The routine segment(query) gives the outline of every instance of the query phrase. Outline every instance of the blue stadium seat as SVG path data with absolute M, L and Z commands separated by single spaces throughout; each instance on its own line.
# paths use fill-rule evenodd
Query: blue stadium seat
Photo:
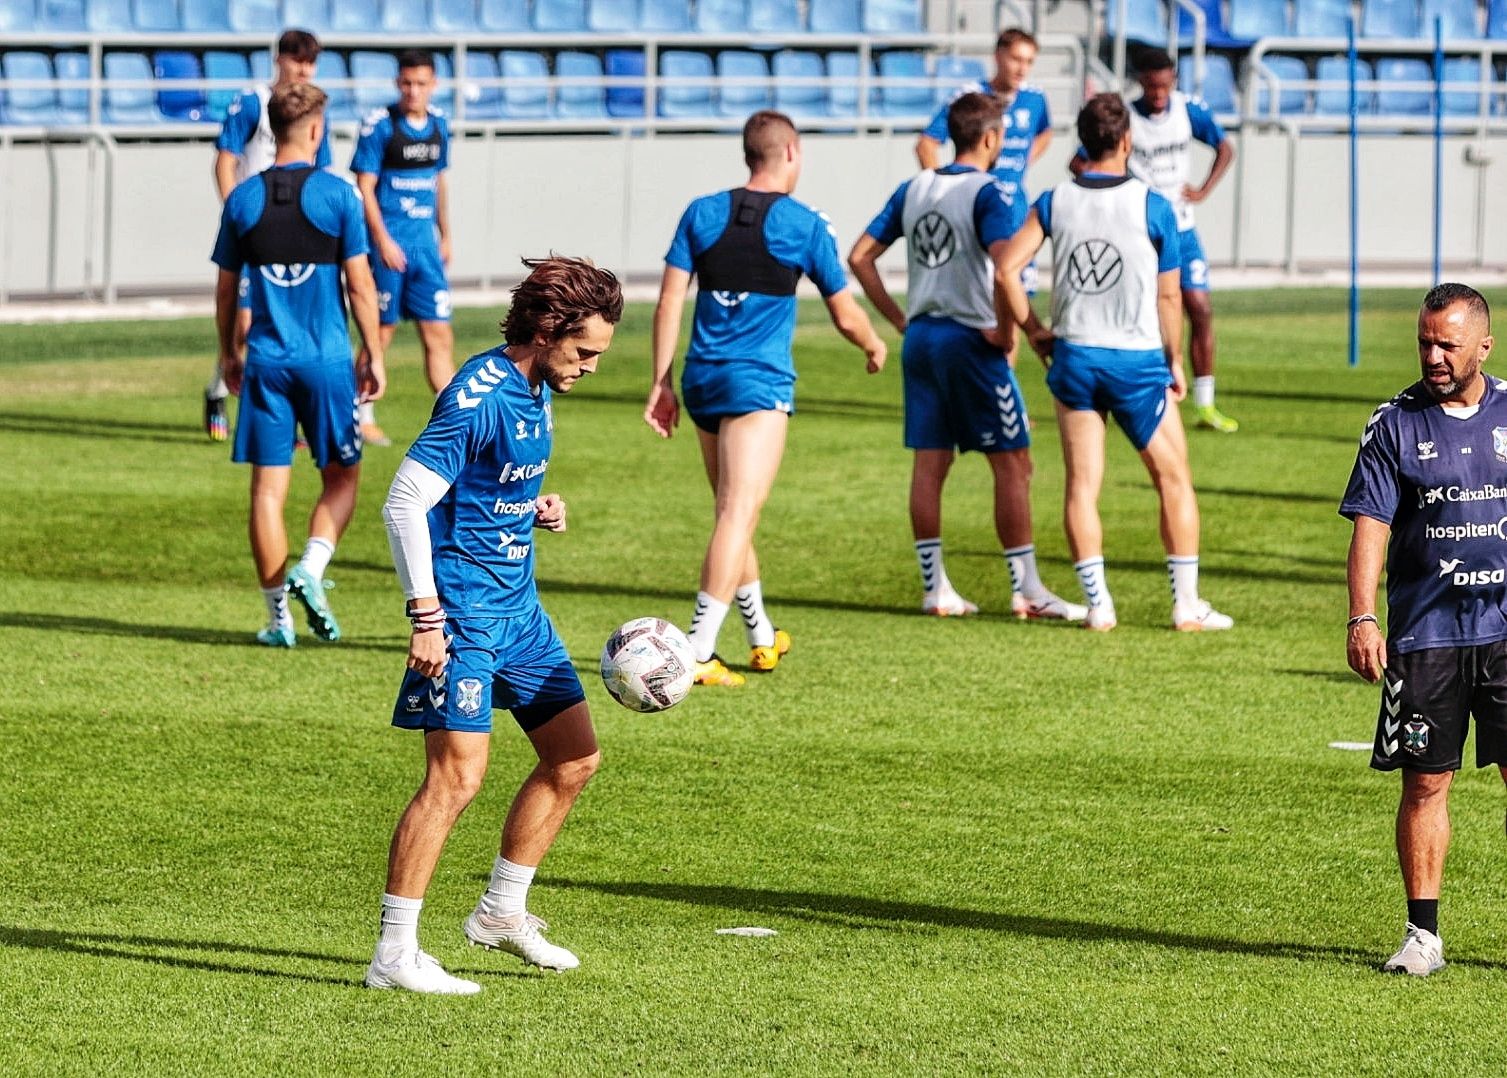
M 85 87 L 79 86 L 72 88 L 60 87 L 57 94 L 60 124 L 84 124 L 89 122 L 89 90 Z M 90 56 L 84 52 L 58 52 L 52 59 L 58 80 L 87 80 L 90 76 Z
M 704 33 L 735 34 L 746 32 L 748 23 L 748 0 L 698 0 L 695 6 L 694 25 L 696 30 Z
M 1204 59 L 1205 75 L 1201 97 L 1213 112 L 1219 114 L 1234 113 L 1240 111 L 1234 74 L 1229 58 L 1221 54 L 1206 54 Z M 1186 93 L 1192 95 L 1196 93 L 1194 86 L 1195 67 L 1191 55 L 1184 55 L 1179 62 L 1179 87 Z
M 1351 9 L 1350 0 L 1295 0 L 1294 32 L 1296 36 L 1314 37 L 1343 38 L 1347 36 Z
M 357 85 L 353 90 L 355 107 L 358 115 L 363 118 L 375 109 L 385 109 L 396 100 L 396 90 L 394 85 L 398 72 L 397 57 L 391 53 L 361 50 L 351 52 L 349 63 L 352 78 L 363 81 L 366 85 Z
M 133 12 L 132 21 L 135 29 L 144 32 L 176 32 L 182 29 L 177 0 L 133 0 L 132 8 Z
M 331 85 L 335 81 L 348 79 L 348 67 L 341 53 L 326 49 L 320 53 L 316 66 L 315 81 L 329 96 L 325 119 L 330 122 L 350 121 L 360 119 L 356 109 L 354 93 L 350 87 Z
M 856 34 L 860 32 L 861 25 L 859 0 L 810 0 L 808 11 L 808 23 L 810 32 L 824 34 Z
M 1444 39 L 1478 39 L 1481 31 L 1477 25 L 1477 5 L 1471 0 L 1422 0 L 1422 34 L 1432 40 L 1436 16 L 1443 20 L 1442 30 Z
M 800 9 L 796 0 L 756 0 L 749 5 L 748 20 L 748 29 L 751 33 L 762 34 L 768 33 L 781 34 L 797 33 L 803 31 Z
M 928 117 L 933 108 L 933 93 L 930 85 L 913 84 L 896 86 L 884 86 L 879 90 L 878 111 L 885 116 L 911 116 Z M 878 67 L 881 79 L 927 79 L 927 73 L 924 53 L 892 50 L 879 56 Z
M 505 50 L 500 53 L 500 69 L 504 84 L 502 90 L 502 117 L 506 119 L 537 119 L 546 117 L 549 112 L 549 87 L 544 81 L 549 75 L 547 59 L 543 53 L 530 51 Z
M 380 23 L 381 15 L 378 0 L 330 0 L 330 29 L 335 31 L 358 32 L 372 32 Z
M 526 32 L 531 30 L 527 0 L 479 0 L 479 22 L 481 29 L 491 32 Z
M 638 30 L 640 14 L 638 0 L 590 0 L 587 15 L 587 26 L 590 31 L 609 33 L 624 33 Z
M 1495 40 L 1507 40 L 1507 0 L 1491 0 L 1487 11 L 1486 28 L 1486 37 Z
M 1446 115 L 1471 116 L 1481 113 L 1481 65 L 1478 57 L 1455 57 L 1444 60 L 1443 81 L 1446 89 L 1443 95 L 1443 110 Z M 1491 103 L 1497 88 L 1488 73 L 1485 92 L 1487 100 L 1486 115 L 1491 115 Z M 1449 90 L 1450 85 L 1457 87 L 1454 91 Z
M 1329 88 L 1319 87 L 1315 97 L 1315 113 L 1325 115 L 1348 115 L 1349 108 L 1348 71 L 1348 59 L 1343 56 L 1327 56 L 1319 59 L 1317 67 L 1317 77 L 1320 81 L 1336 84 Z M 1357 107 L 1360 115 L 1374 115 L 1376 102 L 1374 91 L 1358 88 Z M 1374 77 L 1371 66 L 1366 60 L 1357 60 L 1356 78 L 1358 83 L 1370 82 Z
M 217 33 L 228 32 L 232 29 L 230 20 L 229 5 L 223 0 L 183 0 L 182 13 L 182 23 L 184 31 Z
M 287 26 L 303 29 L 318 34 L 328 33 L 332 26 L 330 0 L 284 0 L 283 11 Z
M 775 108 L 795 118 L 821 116 L 827 114 L 827 89 L 821 84 L 791 84 L 796 79 L 817 79 L 825 77 L 825 69 L 821 56 L 813 52 L 782 50 L 773 56 L 773 73 L 775 81 Z
M 282 26 L 281 16 L 277 0 L 238 0 L 229 6 L 228 17 L 232 29 L 238 32 L 274 32 Z
M 153 79 L 153 69 L 144 54 L 132 52 L 110 52 L 103 56 L 103 76 L 106 81 L 102 105 L 102 117 L 105 123 L 141 125 L 162 123 L 164 119 L 154 101 L 152 89 L 146 86 L 116 87 L 113 82 L 149 80 Z
M 200 88 L 174 89 L 160 83 L 156 98 L 158 108 L 168 120 L 183 122 L 205 122 L 209 120 L 206 92 Z M 153 60 L 154 75 L 159 80 L 197 80 L 204 77 L 201 61 L 196 53 L 180 50 L 163 50 L 155 53 Z
M 607 87 L 606 98 L 608 115 L 614 117 L 642 117 L 645 113 L 645 101 L 642 86 L 625 86 Z M 645 53 L 640 49 L 608 49 L 605 58 L 605 74 L 609 77 L 620 78 L 643 77 L 646 72 Z
M 465 77 L 462 86 L 467 119 L 498 119 L 502 114 L 502 90 L 496 83 L 486 86 L 477 85 L 471 80 L 484 79 L 495 80 L 500 77 L 496 55 L 478 50 L 467 50 L 465 65 Z
M 1429 88 L 1405 89 L 1386 88 L 1393 84 L 1407 82 L 1433 83 L 1432 67 L 1427 61 L 1384 56 L 1376 61 L 1376 79 L 1384 88 L 1377 93 L 1377 111 L 1383 115 L 1408 116 L 1425 116 L 1433 114 L 1433 93 Z
M 1160 0 L 1126 0 L 1125 13 L 1125 35 L 1127 39 L 1150 45 L 1165 45 L 1167 40 L 1167 22 L 1166 15 Z M 1119 4 L 1111 1 L 1106 8 L 1106 28 L 1109 36 L 1114 37 L 1118 32 Z
M 858 112 L 859 90 L 857 83 L 860 73 L 858 54 L 851 52 L 832 52 L 827 57 L 828 77 L 834 81 L 829 88 L 829 113 L 835 116 L 853 116 Z M 873 103 L 877 95 L 871 89 L 869 112 L 873 111 Z M 873 86 L 873 67 L 871 62 L 869 70 L 870 86 Z
M 37 29 L 66 32 L 81 31 L 87 29 L 84 0 L 38 0 L 37 15 Z
M 436 79 L 439 84 L 432 98 L 432 104 L 447 114 L 453 113 L 454 108 L 455 86 L 452 54 L 444 51 L 433 52 Z
M 1286 36 L 1290 31 L 1286 0 L 1231 0 L 1231 13 L 1228 33 L 1239 39 L 1252 41 L 1271 36 Z
M 876 34 L 912 34 L 922 31 L 921 16 L 917 0 L 867 0 L 863 3 L 861 26 L 864 32 Z
M 1297 57 L 1268 54 L 1262 61 L 1278 79 L 1281 85 L 1277 106 L 1279 115 L 1302 114 L 1307 108 L 1307 90 L 1303 88 L 1293 88 L 1293 84 L 1307 81 L 1309 77 L 1308 69 L 1303 59 Z M 1270 98 L 1269 84 L 1263 79 L 1258 82 L 1257 109 L 1259 116 L 1269 116 Z
M 203 65 L 206 78 L 215 79 L 235 80 L 242 89 L 252 81 L 247 57 L 244 53 L 215 50 L 209 50 L 204 53 Z M 212 89 L 207 92 L 207 112 L 210 118 L 218 122 L 223 122 L 231 104 L 239 94 L 239 89 Z
M 988 73 L 984 61 L 974 57 L 964 57 L 945 53 L 937 59 L 934 76 L 936 84 L 936 106 L 948 103 L 961 86 L 973 87 L 979 79 L 986 77 Z
M 1419 16 L 1418 0 L 1364 0 L 1362 8 L 1361 33 L 1364 37 L 1416 38 L 1421 36 L 1421 22 Z
M 473 32 L 478 29 L 477 0 L 434 0 L 431 20 L 434 31 L 457 33 Z
M 86 0 L 85 16 L 87 28 L 92 31 L 106 33 L 128 33 L 134 30 L 131 19 L 130 0 Z
M 532 23 L 535 30 L 543 32 L 566 33 L 585 32 L 587 28 L 586 15 L 586 0 L 546 0 L 534 4 L 532 15 Z
M 1205 20 L 1205 41 L 1208 46 L 1215 48 L 1243 47 L 1247 44 L 1246 40 L 1234 38 L 1225 25 L 1221 4 L 1221 0 L 1192 0 L 1203 13 Z M 1179 27 L 1179 42 L 1192 44 L 1195 34 L 1194 20 L 1188 11 L 1178 5 Z
M 0 94 L 0 122 L 18 125 L 50 125 L 58 122 L 57 96 L 53 88 L 34 88 L 30 89 L 12 89 Z M 51 80 L 54 76 L 52 65 L 46 54 L 30 51 L 13 51 L 0 55 L 0 73 L 6 79 Z
M 719 89 L 718 111 L 723 115 L 745 118 L 757 110 L 771 108 L 772 90 L 767 82 L 763 85 L 744 84 L 738 85 L 723 84 Z M 718 53 L 716 64 L 719 79 L 769 79 L 769 69 L 762 53 L 743 50 L 725 50 Z
M 659 53 L 659 74 L 662 79 L 681 79 L 698 81 L 681 83 L 661 82 L 658 89 L 657 108 L 659 116 L 670 118 L 701 117 L 714 115 L 712 84 L 714 66 L 711 57 L 704 52 L 670 49 Z
M 252 83 L 269 83 L 272 78 L 272 58 L 270 53 L 262 48 L 249 53 L 248 59 L 251 75 Z
M 411 34 L 429 32 L 430 24 L 427 0 L 383 0 L 381 12 L 381 29 L 386 32 Z
M 640 26 L 644 31 L 665 32 L 688 32 L 691 28 L 690 5 L 683 0 L 642 0 L 640 15 Z
M 37 16 L 34 0 L 0 0 L 0 31 L 30 31 L 36 26 Z
M 555 114 L 561 118 L 584 119 L 604 118 L 607 114 L 605 89 L 600 85 L 581 85 L 558 87 L 555 102 Z M 555 56 L 556 75 L 561 78 L 599 79 L 603 77 L 602 61 L 596 54 L 577 51 L 562 51 Z

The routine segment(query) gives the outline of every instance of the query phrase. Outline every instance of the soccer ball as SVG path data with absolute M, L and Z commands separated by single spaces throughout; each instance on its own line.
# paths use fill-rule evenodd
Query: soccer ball
M 680 630 L 662 618 L 644 617 L 624 623 L 608 639 L 601 657 L 601 674 L 607 691 L 622 705 L 636 712 L 656 712 L 672 707 L 687 695 L 693 683 L 695 662 L 690 643 Z

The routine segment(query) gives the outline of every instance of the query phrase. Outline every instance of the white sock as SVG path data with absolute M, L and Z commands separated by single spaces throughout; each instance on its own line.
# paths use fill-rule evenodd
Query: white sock
M 1174 606 L 1190 606 L 1196 603 L 1198 598 L 1198 556 L 1168 556 L 1166 561 Z
M 744 623 L 747 640 L 751 647 L 772 647 L 775 641 L 775 629 L 764 607 L 762 595 L 761 582 L 756 580 L 737 589 L 735 599 Z
M 217 363 L 211 378 L 206 385 L 206 396 L 212 399 L 224 399 L 229 396 L 228 388 L 221 375 Z
M 1087 605 L 1091 608 L 1103 607 L 1113 609 L 1113 604 L 1106 581 L 1104 558 L 1095 556 L 1075 563 L 1074 567 L 1080 581 Z
M 1194 380 L 1194 403 L 1196 407 L 1208 407 L 1213 405 L 1215 397 L 1215 376 L 1197 376 Z
M 709 661 L 715 652 L 718 635 L 729 608 L 728 604 L 721 602 L 708 593 L 699 590 L 688 634 L 696 661 L 703 662 Z
M 367 401 L 361 402 L 358 406 L 358 422 L 362 425 L 375 425 L 376 422 L 373 402 Z
M 942 540 L 938 538 L 918 540 L 914 543 L 925 594 L 932 595 L 950 589 L 951 585 L 944 568 L 942 552 Z
M 1004 556 L 1010 573 L 1012 593 L 1023 595 L 1028 600 L 1044 597 L 1046 590 L 1039 577 L 1033 544 L 1020 547 L 1005 549 Z
M 417 930 L 423 899 L 408 898 L 385 893 L 382 897 L 381 928 L 378 950 L 379 960 L 386 964 L 392 964 L 405 954 L 410 954 L 418 950 Z
M 279 584 L 275 586 L 261 589 L 268 611 L 270 623 L 275 626 L 285 627 L 293 625 L 287 598 L 287 594 L 283 585 Z
M 493 871 L 487 888 L 480 901 L 483 912 L 496 917 L 509 917 L 524 913 L 528 891 L 536 872 L 536 867 L 516 864 L 499 855 L 495 858 Z
M 310 536 L 307 541 L 306 546 L 298 564 L 316 579 L 321 580 L 333 556 L 335 545 L 330 541 L 321 537 Z

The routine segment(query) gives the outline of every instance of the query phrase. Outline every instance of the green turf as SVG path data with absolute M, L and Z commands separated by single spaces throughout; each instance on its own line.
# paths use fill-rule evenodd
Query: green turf
M 1397 944 L 1404 912 L 1389 836 L 1397 783 L 1327 742 L 1369 739 L 1376 694 L 1345 671 L 1343 562 L 1349 527 L 1334 513 L 1363 423 L 1375 404 L 1415 378 L 1413 292 L 1368 294 L 1362 368 L 1345 369 L 1343 293 L 1218 294 L 1221 405 L 1244 425 L 1237 436 L 1191 436 L 1204 523 L 1204 590 L 1239 626 L 1207 637 L 1172 634 L 1152 494 L 1128 444 L 1112 438 L 1103 514 L 1120 627 L 1107 636 L 1007 619 L 1008 579 L 991 531 L 985 465 L 971 456 L 956 467 L 945 505 L 949 575 L 986 613 L 975 620 L 924 620 L 904 509 L 909 459 L 901 447 L 898 363 L 874 379 L 809 306 L 796 344 L 802 377 L 788 455 L 760 531 L 766 596 L 796 648 L 779 670 L 738 692 L 700 691 L 667 715 L 638 717 L 610 702 L 593 673 L 598 648 L 614 625 L 640 614 L 686 619 L 711 512 L 690 427 L 664 445 L 642 425 L 649 310 L 633 307 L 599 373 L 558 404 L 549 486 L 571 502 L 570 532 L 539 540 L 541 590 L 587 683 L 606 759 L 545 864 L 531 902 L 584 964 L 570 975 L 543 975 L 464 945 L 458 927 L 482 886 L 503 812 L 531 756 L 504 717 L 489 784 L 454 832 L 425 909 L 425 948 L 486 987 L 474 1000 L 418 998 L 357 989 L 374 937 L 386 841 L 420 774 L 420 742 L 386 725 L 407 639 L 378 511 L 389 477 L 428 409 L 411 331 L 402 333 L 381 418 L 400 446 L 369 452 L 360 509 L 330 573 L 345 641 L 274 654 L 248 645 L 263 616 L 243 535 L 247 475 L 199 433 L 198 394 L 212 355 L 208 321 L 0 329 L 0 459 L 6 464 L 0 551 L 0 941 L 0 1071 L 7 1073 L 433 1074 L 1101 1072 L 1497 1073 L 1500 1035 L 1489 1010 L 1507 989 L 1501 783 L 1491 772 L 1461 775 L 1442 921 L 1451 967 L 1426 983 L 1380 977 L 1374 968 Z M 1039 366 L 1024 359 L 1022 377 L 1035 416 L 1037 542 L 1048 584 L 1076 594 L 1060 524 L 1061 458 Z M 494 342 L 496 312 L 459 312 L 461 355 Z M 289 515 L 296 536 L 316 478 L 300 466 Z M 753 924 L 779 930 L 772 940 L 719 937 L 714 928 Z M 722 651 L 747 655 L 731 624 Z

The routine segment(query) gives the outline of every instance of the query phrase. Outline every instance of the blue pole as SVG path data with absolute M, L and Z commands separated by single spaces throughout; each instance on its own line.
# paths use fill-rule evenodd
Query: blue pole
M 1434 23 L 1434 55 L 1433 59 L 1434 95 L 1434 162 L 1433 246 L 1432 277 L 1434 286 L 1441 282 L 1442 243 L 1443 153 L 1443 60 L 1442 17 L 1436 16 Z
M 1357 83 L 1358 65 L 1357 30 L 1355 16 L 1352 10 L 1347 23 L 1348 47 L 1349 112 L 1349 228 L 1350 252 L 1349 337 L 1348 364 L 1353 368 L 1359 364 L 1359 302 L 1358 269 L 1359 219 L 1358 210 L 1359 182 L 1359 161 L 1358 119 L 1359 105 Z

